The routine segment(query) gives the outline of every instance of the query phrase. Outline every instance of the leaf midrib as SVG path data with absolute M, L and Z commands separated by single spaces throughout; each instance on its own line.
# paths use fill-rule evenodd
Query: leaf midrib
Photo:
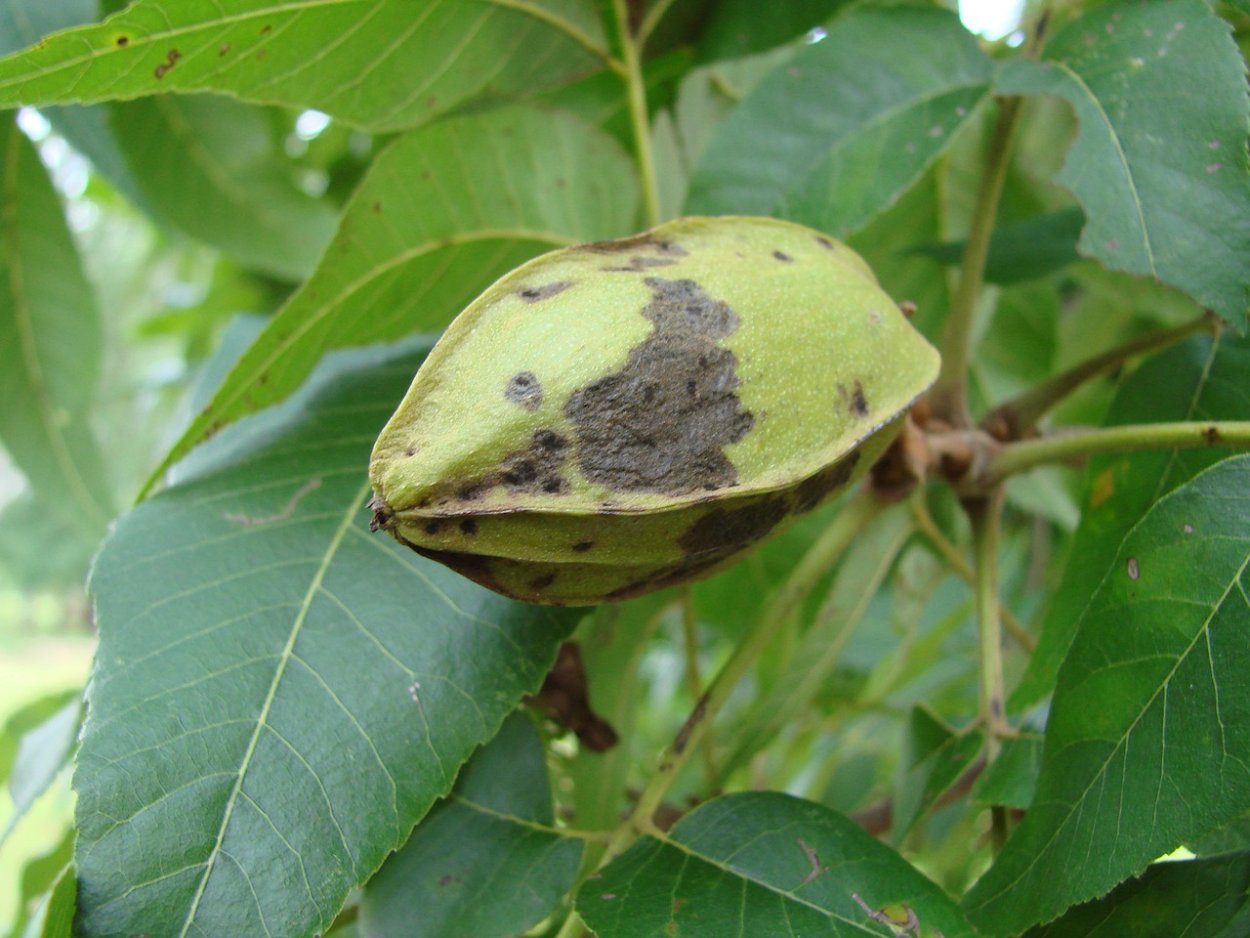
M 1151 708 L 1161 693 L 1165 693 L 1180 667 L 1188 658 L 1199 641 L 1208 635 L 1211 622 L 1250 565 L 1250 550 L 1240 566 L 1230 577 L 1229 582 L 1218 600 L 1211 604 L 1209 613 L 1185 649 L 1176 656 L 1174 664 L 1128 727 L 1119 736 L 1107 757 L 1092 776 L 1088 785 L 1070 802 L 1049 801 L 1044 804 L 1055 805 L 1063 804 L 1067 809 L 1051 835 L 1036 851 L 1020 873 L 995 893 L 979 903 L 977 907 L 983 908 L 1015 887 L 1032 870 L 1064 829 L 1081 803 L 1104 775 L 1111 762 Z M 1122 543 L 1126 543 L 1153 512 L 1152 508 L 1125 537 Z M 1119 569 L 1123 550 L 1122 546 L 1111 569 Z M 1174 496 L 1170 494 L 1156 502 L 1156 506 L 1166 503 Z M 1101 583 L 1095 593 L 1101 592 Z
M 343 513 L 342 520 L 327 545 L 318 568 L 314 573 L 294 619 L 285 644 L 279 656 L 273 679 L 264 699 L 254 730 L 242 757 L 235 781 L 224 808 L 221 824 L 198 885 L 187 912 L 179 938 L 186 938 L 194 922 L 217 858 L 222 854 L 224 840 L 262 731 L 267 724 L 267 718 L 288 664 L 293 657 L 294 647 L 315 597 L 333 560 L 357 513 L 356 507 L 367 497 L 369 487 L 367 482 L 357 490 Z

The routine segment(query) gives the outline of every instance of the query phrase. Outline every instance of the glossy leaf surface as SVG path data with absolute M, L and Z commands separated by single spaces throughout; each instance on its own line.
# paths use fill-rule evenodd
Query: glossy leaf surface
M 529 716 L 516 713 L 505 722 L 499 734 L 463 767 L 453 792 L 424 818 L 406 845 L 393 855 L 364 888 L 359 927 L 364 938 L 441 938 L 448 935 L 472 935 L 476 938 L 507 938 L 522 933 L 546 916 L 573 884 L 582 852 L 581 842 L 556 832 L 543 746 Z
M 188 461 L 181 483 L 135 509 L 118 524 L 92 573 L 100 640 L 76 774 L 80 926 L 89 933 L 230 934 L 307 934 L 327 927 L 352 887 L 365 880 L 452 782 L 460 764 L 476 746 L 490 738 L 521 695 L 536 689 L 571 619 L 508 603 L 368 531 L 364 472 L 372 439 L 422 356 L 411 351 L 341 353 L 288 404 L 222 434 Z
M 1033 804 L 995 862 L 965 899 L 970 916 L 983 931 L 1006 934 L 1054 917 L 1068 906 L 1101 894 L 1161 855 L 1244 814 L 1250 793 L 1250 647 L 1245 640 L 1250 624 L 1250 456 L 1234 456 L 1215 465 L 1157 502 L 1128 535 L 1104 569 L 1104 577 L 1080 619 L 1072 647 L 1060 673 L 1047 727 L 1042 767 Z
M 1114 555 L 1126 533 L 1158 499 L 1226 455 L 1216 450 L 1191 449 L 1093 457 L 1090 461 L 1082 518 L 1063 576 L 1044 621 L 1039 644 L 1018 687 L 1011 694 L 1010 709 L 1022 709 L 1049 694 L 1083 611 L 1106 569 L 1106 559 Z M 1194 338 L 1153 358 L 1127 378 L 1118 391 L 1104 423 L 1108 426 L 1174 420 L 1250 420 L 1250 387 L 1244 378 L 1250 371 L 1250 341 L 1226 333 L 1216 338 Z
M 845 817 L 816 804 L 777 793 L 735 794 L 711 801 L 680 821 L 664 841 L 645 836 L 584 887 L 578 899 L 578 911 L 600 938 L 625 938 L 671 934 L 707 938 L 738 934 L 761 938 L 818 934 L 834 936 L 897 935 L 890 921 L 902 926 L 914 916 L 922 935 L 970 936 L 972 931 L 949 898 L 900 857 Z

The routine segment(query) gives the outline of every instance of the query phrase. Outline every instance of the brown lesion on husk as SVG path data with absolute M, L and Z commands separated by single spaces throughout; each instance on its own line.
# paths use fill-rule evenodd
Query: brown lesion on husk
M 571 251 L 600 254 L 612 254 L 640 252 L 651 250 L 663 256 L 675 258 L 688 256 L 689 252 L 679 244 L 657 238 L 652 233 L 646 233 L 631 237 L 612 240 L 587 243 L 570 248 Z
M 845 384 L 838 384 L 839 397 L 853 416 L 863 419 L 870 415 L 870 408 L 861 381 L 856 379 L 849 390 Z
M 572 393 L 564 409 L 577 435 L 577 462 L 586 480 L 614 491 L 644 491 L 676 496 L 725 488 L 737 484 L 737 471 L 724 452 L 725 447 L 742 439 L 754 425 L 754 415 L 743 409 L 735 390 L 740 384 L 735 353 L 716 344 L 739 328 L 739 315 L 725 303 L 710 297 L 695 281 L 648 277 L 645 281 L 654 296 L 640 313 L 656 325 L 651 335 L 631 350 L 624 368 Z
M 524 371 L 511 376 L 505 388 L 504 395 L 507 400 L 527 410 L 535 411 L 541 406 L 544 394 L 542 384 L 532 371 Z
M 789 501 L 785 495 L 776 494 L 733 508 L 717 507 L 702 515 L 677 539 L 677 544 L 688 557 L 696 557 L 754 543 L 764 538 L 791 513 Z
M 804 480 L 796 487 L 794 495 L 794 512 L 805 513 L 814 509 L 824 501 L 827 496 L 845 486 L 852 476 L 859 462 L 861 453 L 855 448 L 833 463 Z
M 553 297 L 566 290 L 573 285 L 571 281 L 558 281 L 540 285 L 522 287 L 516 291 L 516 295 L 526 303 L 536 303 Z

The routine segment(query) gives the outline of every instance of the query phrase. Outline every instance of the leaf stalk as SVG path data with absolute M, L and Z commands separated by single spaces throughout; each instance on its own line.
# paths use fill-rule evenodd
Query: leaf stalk
M 620 38 L 629 113 L 643 197 L 647 227 L 653 227 L 662 222 L 658 184 L 652 148 L 645 82 L 641 66 L 641 57 L 644 38 L 642 33 L 635 35 L 630 27 L 630 19 L 627 0 L 612 0 Z

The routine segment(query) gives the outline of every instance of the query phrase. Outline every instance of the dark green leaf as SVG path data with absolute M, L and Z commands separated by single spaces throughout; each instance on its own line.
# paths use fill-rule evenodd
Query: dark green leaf
M 698 47 L 698 59 L 703 62 L 739 58 L 795 40 L 830 17 L 840 8 L 847 5 L 847 0 L 792 0 L 771 6 L 766 16 L 761 16 L 758 0 L 722 0 L 715 8 L 702 32 Z
M 759 792 L 726 796 L 708 803 L 680 821 L 663 841 L 647 835 L 581 888 L 576 907 L 599 938 L 628 938 L 678 934 L 687 938 L 722 938 L 729 934 L 758 938 L 807 935 L 855 936 L 899 934 L 883 918 L 903 925 L 914 914 L 921 935 L 968 936 L 973 933 L 953 901 L 902 858 L 846 818 L 819 805 L 777 793 Z
M 704 155 L 693 178 L 687 208 L 692 213 L 776 214 L 846 237 L 894 202 L 949 142 L 987 92 L 991 64 L 952 13 L 910 8 L 855 11 L 831 22 L 825 40 L 806 48 L 762 82 L 722 125 Z
M 1074 636 L 1078 619 L 1106 569 L 1105 559 L 1113 555 L 1127 531 L 1155 501 L 1223 456 L 1217 450 L 1194 449 L 1094 457 L 1091 461 L 1082 518 L 1063 576 L 1043 624 L 1039 644 L 1018 687 L 1012 693 L 1009 709 L 1022 710 L 1048 696 Z M 1250 373 L 1250 341 L 1225 334 L 1216 338 L 1196 337 L 1147 361 L 1122 384 L 1105 422 L 1108 426 L 1156 421 L 1250 419 L 1250 389 L 1244 377 Z
M 360 929 L 364 938 L 441 938 L 452 935 L 471 935 L 477 938 L 508 938 L 521 933 L 549 914 L 573 883 L 582 854 L 582 843 L 559 834 L 553 827 L 553 811 L 544 750 L 530 718 L 517 713 L 504 723 L 500 733 L 463 767 L 452 794 L 430 812 L 400 851 L 393 855 L 365 887 L 360 909 Z
M 290 395 L 328 349 L 394 339 L 418 331 L 440 329 L 494 279 L 538 253 L 564 245 L 618 236 L 631 230 L 636 212 L 637 189 L 629 159 L 612 139 L 568 115 L 523 107 L 443 121 L 404 136 L 377 158 L 344 215 L 338 231 L 314 275 L 272 321 L 231 372 L 213 400 L 170 451 L 158 473 L 220 427 Z
M 247 267 L 295 281 L 311 272 L 334 230 L 337 215 L 329 205 L 302 192 L 295 186 L 291 164 L 277 153 L 269 115 L 262 109 L 218 96 L 158 96 L 146 100 L 114 105 L 109 109 L 111 130 L 125 157 L 129 172 L 158 218 L 214 246 Z
M 603 39 L 593 3 L 582 0 L 533 0 L 524 4 L 490 0 L 383 0 L 363 5 L 355 0 L 301 0 L 276 6 L 268 0 L 235 0 L 226 6 L 212 0 L 141 0 L 104 23 L 59 34 L 0 63 L 0 106 L 82 103 L 131 98 L 171 91 L 220 91 L 248 101 L 316 108 L 348 122 L 380 131 L 412 127 L 496 89 L 533 91 L 557 85 L 599 66 L 600 60 L 586 45 L 602 47 Z
M 1081 253 L 1116 269 L 1147 275 L 1182 289 L 1240 329 L 1245 328 L 1250 264 L 1250 190 L 1245 142 L 1250 121 L 1243 62 L 1225 24 L 1200 0 L 1177 0 L 1164 4 L 1106 3 L 1069 24 L 1047 44 L 1043 62 L 1017 59 L 1007 63 L 996 85 L 999 93 L 1060 95 L 1072 104 L 1081 126 L 1059 180 L 1080 199 L 1088 219 L 1079 246 Z
M 99 376 L 100 328 L 94 298 L 85 277 L 58 198 L 36 152 L 11 119 L 0 114 L 0 401 L 0 439 L 42 503 L 76 525 L 88 539 L 102 531 L 113 510 L 100 452 L 87 423 Z
M 1185 845 L 1190 851 L 1199 856 L 1212 856 L 1220 854 L 1250 851 L 1250 812 L 1222 828 L 1195 840 L 1188 841 Z
M 944 725 L 925 708 L 917 706 L 912 708 L 907 724 L 894 791 L 891 836 L 894 845 L 900 844 L 912 827 L 965 772 L 981 752 L 983 739 L 979 731 L 957 734 Z
M 1236 938 L 1250 932 L 1250 853 L 1233 856 L 1183 862 L 1154 863 L 1141 877 L 1123 883 L 1105 897 L 1073 908 L 1055 922 L 1028 931 L 1024 938 L 1188 938 Z
M 182 464 L 182 481 L 121 519 L 95 565 L 92 582 L 100 641 L 74 780 L 77 802 L 80 925 L 88 934 L 310 934 L 329 925 L 350 889 L 366 879 L 450 784 L 472 749 L 493 736 L 520 696 L 535 689 L 572 624 L 572 615 L 506 601 L 368 530 L 366 466 L 373 439 L 408 384 L 421 356 L 410 351 L 341 351 L 289 402 L 226 431 Z
M 1042 768 L 1034 803 L 996 861 L 968 895 L 965 904 L 971 918 L 986 932 L 1007 933 L 1053 918 L 1070 905 L 1100 895 L 1159 856 L 1244 814 L 1250 799 L 1250 645 L 1245 641 L 1250 622 L 1250 454 L 1223 460 L 1157 502 L 1102 565 L 1105 576 L 1079 621 L 1073 646 L 1061 670 L 1048 722 Z
M 1024 810 L 1032 803 L 1041 766 L 1043 745 L 1041 737 L 1029 735 L 1005 739 L 997 759 L 986 767 L 972 788 L 971 797 L 974 803 L 987 807 L 1001 805 Z
M 989 282 L 1007 285 L 1043 277 L 1078 260 L 1076 244 L 1084 222 L 1084 213 L 1078 208 L 1057 211 L 999 226 L 992 235 L 984 278 Z M 950 266 L 960 264 L 966 241 L 939 245 L 921 245 L 914 250 Z
M 81 708 L 79 698 L 75 696 L 45 720 L 22 735 L 9 778 L 9 789 L 13 803 L 13 810 L 0 837 L 1 846 L 37 799 L 51 784 L 61 770 L 67 765 L 76 742 L 81 719 Z

